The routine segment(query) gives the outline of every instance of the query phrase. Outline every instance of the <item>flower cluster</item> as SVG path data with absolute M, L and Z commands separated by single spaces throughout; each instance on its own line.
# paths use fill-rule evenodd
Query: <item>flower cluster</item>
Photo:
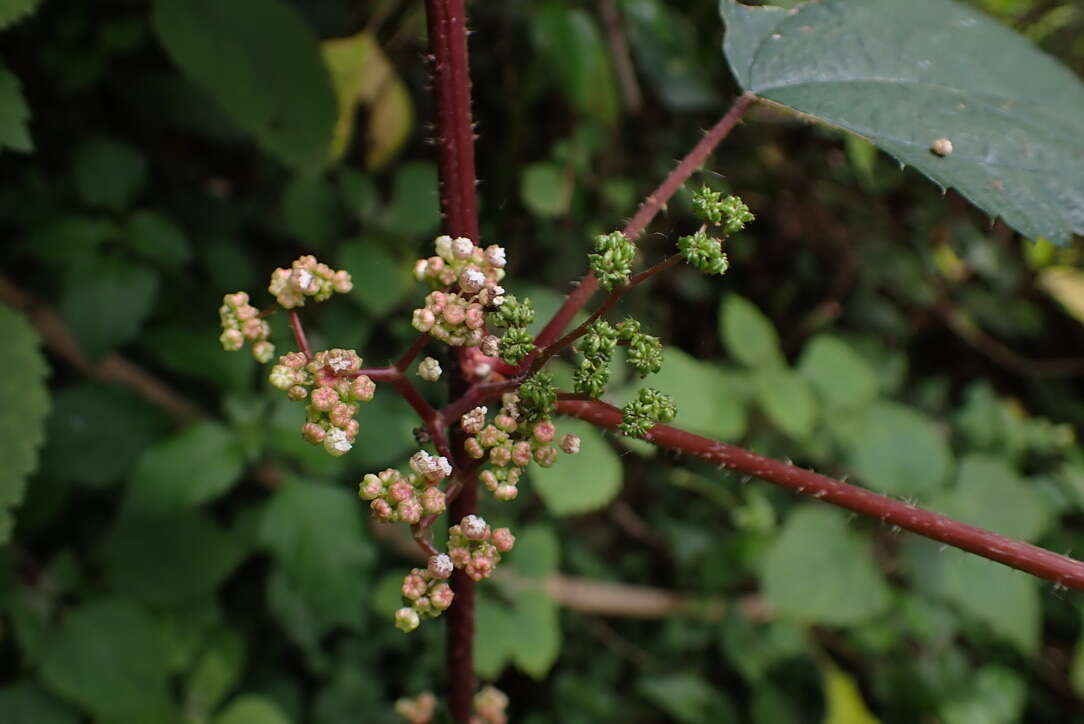
M 676 408 L 671 397 L 653 388 L 644 388 L 639 391 L 637 398 L 631 401 L 622 408 L 623 417 L 619 427 L 620 431 L 624 434 L 631 437 L 642 437 L 657 423 L 663 423 L 670 422 L 676 416 Z
M 417 628 L 422 617 L 435 618 L 448 609 L 454 598 L 454 594 L 447 581 L 454 568 L 451 558 L 444 554 L 430 556 L 426 569 L 414 568 L 404 578 L 401 588 L 401 594 L 405 605 L 396 611 L 394 618 L 396 627 L 405 632 L 410 632 Z
M 507 393 L 503 396 L 501 409 L 490 424 L 486 423 L 487 407 L 477 407 L 462 416 L 461 427 L 469 436 L 465 442 L 465 450 L 474 459 L 488 459 L 490 467 L 480 473 L 479 480 L 500 500 L 512 500 L 518 496 L 518 483 L 526 467 L 533 461 L 543 467 L 549 467 L 556 461 L 557 451 L 553 444 L 557 435 L 556 427 L 548 420 L 528 421 L 523 419 L 519 396 L 514 393 Z M 579 451 L 580 441 L 576 436 L 566 434 L 560 443 L 561 450 L 571 454 Z
M 515 538 L 508 528 L 491 529 L 484 519 L 475 515 L 467 515 L 459 523 L 448 528 L 448 555 L 454 567 L 463 570 L 473 581 L 481 581 L 491 576 L 503 553 L 510 551 L 515 543 Z
M 408 724 L 430 724 L 436 712 L 437 698 L 432 692 L 426 691 L 413 698 L 404 697 L 397 700 L 394 708 L 396 713 L 403 717 Z
M 588 255 L 589 263 L 593 272 L 598 279 L 601 287 L 608 290 L 627 281 L 631 273 L 632 263 L 635 257 L 636 249 L 629 239 L 621 231 L 615 231 L 608 234 L 598 235 L 595 240 L 595 252 Z
M 740 197 L 733 195 L 723 197 L 721 192 L 715 191 L 703 186 L 699 191 L 693 193 L 692 200 L 694 211 L 707 224 L 723 226 L 723 232 L 727 235 L 731 235 L 743 229 L 746 224 L 754 220 L 754 216 Z
M 535 315 L 533 304 L 529 299 L 519 300 L 514 295 L 509 295 L 502 306 L 489 315 L 489 321 L 498 326 L 507 328 L 505 334 L 498 340 L 496 351 L 504 361 L 510 364 L 517 364 L 535 349 L 533 338 L 526 329 L 533 322 Z
M 270 328 L 267 322 L 260 318 L 259 310 L 250 304 L 248 294 L 242 291 L 231 294 L 226 294 L 223 298 L 223 303 L 219 310 L 221 324 L 223 331 L 219 339 L 225 351 L 239 351 L 247 340 L 251 344 L 251 352 L 256 360 L 262 363 L 270 361 L 274 354 L 275 347 L 268 339 Z
M 704 273 L 722 275 L 729 269 L 729 257 L 722 250 L 722 243 L 720 239 L 708 235 L 703 228 L 691 235 L 680 237 L 677 244 L 680 253 L 687 263 Z
M 358 375 L 363 360 L 353 350 L 332 349 L 317 353 L 311 360 L 298 351 L 281 356 L 269 374 L 269 381 L 274 387 L 286 391 L 290 398 L 297 401 L 309 399 L 302 431 L 304 438 L 314 444 L 322 444 L 327 452 L 336 456 L 343 455 L 350 450 L 360 427 L 355 419 L 360 403 L 372 400 L 375 392 L 375 383 L 366 375 Z
M 283 308 L 292 309 L 305 305 L 305 297 L 310 297 L 319 302 L 326 300 L 334 293 L 347 293 L 353 288 L 350 274 L 343 270 L 334 270 L 325 264 L 318 262 L 315 257 L 308 255 L 299 258 L 293 262 L 291 268 L 278 268 L 272 274 L 268 290 Z
M 494 686 L 486 685 L 473 698 L 474 713 L 470 719 L 470 724 L 507 724 L 508 719 L 506 711 L 509 701 L 508 696 Z
M 418 281 L 427 281 L 438 289 L 426 296 L 424 306 L 413 311 L 412 325 L 420 332 L 432 334 L 435 338 L 452 346 L 478 347 L 484 335 L 485 311 L 498 308 L 505 302 L 504 289 L 499 284 L 504 275 L 506 261 L 504 248 L 493 244 L 484 250 L 475 246 L 469 238 L 441 236 L 435 240 L 436 255 L 416 262 L 414 272 Z M 442 290 L 454 284 L 458 285 L 458 291 Z
M 370 508 L 375 519 L 384 522 L 399 522 L 414 524 L 420 522 L 423 516 L 443 513 L 446 506 L 445 494 L 437 485 L 452 473 L 451 465 L 445 457 L 432 455 L 424 451 L 419 451 L 410 458 L 411 474 L 405 475 L 394 469 L 387 469 L 378 474 L 366 474 L 359 485 L 359 497 L 370 502 Z
M 574 373 L 574 388 L 577 393 L 597 397 L 602 394 L 609 380 L 611 358 L 615 347 L 619 344 L 628 347 L 627 363 L 636 370 L 641 377 L 658 372 L 663 362 L 662 344 L 658 338 L 642 332 L 638 321 L 630 318 L 615 325 L 599 320 L 591 324 L 575 347 L 583 358 Z

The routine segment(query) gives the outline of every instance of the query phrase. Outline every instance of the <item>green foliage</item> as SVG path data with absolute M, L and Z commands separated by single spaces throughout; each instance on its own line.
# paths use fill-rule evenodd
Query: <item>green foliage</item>
M 37 9 L 42 0 L 3 0 L 0 4 L 0 30 L 9 26 L 33 14 Z
M 3 351 L 0 355 L 0 366 L 5 372 L 0 378 L 0 452 L 5 462 L 0 473 L 0 544 L 8 541 L 13 527 L 10 509 L 23 502 L 27 477 L 38 467 L 38 449 L 43 439 L 45 417 L 49 409 L 48 395 L 44 381 L 46 366 L 39 351 L 37 334 L 22 317 L 7 307 L 0 306 L 0 335 L 4 340 Z
M 208 94 L 238 127 L 249 133 L 262 148 L 290 167 L 312 170 L 322 165 L 329 152 L 336 115 L 336 101 L 329 76 L 313 34 L 297 11 L 281 0 L 240 0 L 223 5 L 209 1 L 155 0 L 153 18 L 154 28 L 166 50 L 185 75 Z
M 0 150 L 9 149 L 26 153 L 33 149 L 33 142 L 27 126 L 30 118 L 30 112 L 21 91 L 19 79 L 4 66 L 0 64 Z
M 720 312 L 720 336 L 731 356 L 747 366 L 754 368 L 779 367 L 785 364 L 780 348 L 778 336 L 771 321 L 750 302 L 742 297 L 733 294 L 727 296 L 723 301 Z
M 805 115 L 863 136 L 904 163 L 915 167 L 942 187 L 953 187 L 990 215 L 998 215 L 1024 235 L 1066 242 L 1072 233 L 1084 233 L 1084 168 L 1076 161 L 1083 149 L 1084 85 L 1072 74 L 1017 35 L 978 12 L 947 0 L 918 0 L 906 3 L 878 0 L 855 6 L 843 0 L 803 4 L 790 13 L 774 7 L 752 8 L 727 0 L 719 5 L 728 29 L 723 49 L 741 87 Z M 941 138 L 951 142 L 951 152 L 932 150 Z
M 581 450 L 578 454 L 565 457 L 556 465 L 550 468 L 532 467 L 529 474 L 534 488 L 549 511 L 557 515 L 576 515 L 599 509 L 610 503 L 621 489 L 623 475 L 620 462 L 617 455 L 598 431 L 587 423 L 572 420 L 559 423 L 561 432 L 575 434 L 581 438 Z
M 72 176 L 76 192 L 80 198 L 87 206 L 119 211 L 127 208 L 144 189 L 147 182 L 147 161 L 139 151 L 126 143 L 106 138 L 97 138 L 84 143 L 78 148 L 72 161 Z

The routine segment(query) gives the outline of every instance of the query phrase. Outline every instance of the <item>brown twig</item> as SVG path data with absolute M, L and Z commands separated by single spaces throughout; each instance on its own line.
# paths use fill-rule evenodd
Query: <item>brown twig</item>
M 791 490 L 841 507 L 1001 563 L 1076 590 L 1084 590 L 1084 563 L 1021 541 L 1009 538 L 828 477 L 793 465 L 764 457 L 738 447 L 690 433 L 673 427 L 659 424 L 652 428 L 644 438 L 659 446 L 689 454 L 706 461 L 755 477 Z M 557 412 L 585 420 L 604 428 L 615 429 L 622 420 L 621 410 L 600 401 L 558 399 Z

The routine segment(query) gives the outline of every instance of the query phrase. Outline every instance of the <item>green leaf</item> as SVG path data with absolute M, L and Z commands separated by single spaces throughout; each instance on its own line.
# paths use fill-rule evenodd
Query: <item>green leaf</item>
M 207 92 L 237 125 L 251 135 L 264 150 L 290 167 L 313 170 L 321 166 L 328 156 L 337 115 L 336 98 L 314 34 L 294 6 L 280 0 L 233 0 L 223 3 L 212 0 L 154 0 L 153 25 L 168 54 L 190 80 Z
M 516 667 L 536 680 L 545 679 L 557 659 L 562 647 L 562 637 L 557 604 L 539 592 L 535 591 L 520 596 L 515 605 L 514 624 L 517 633 L 515 641 L 511 649 L 512 659 Z
M 828 659 L 824 659 L 821 668 L 824 684 L 825 713 L 824 724 L 879 724 L 879 720 L 870 712 L 854 679 L 830 663 Z
M 413 120 L 413 108 L 408 90 L 371 31 L 363 31 L 352 36 L 324 41 L 321 45 L 322 55 L 330 71 L 338 102 L 338 115 L 331 152 L 331 161 L 338 161 L 346 153 L 353 138 L 355 121 L 359 108 L 364 105 L 368 122 L 365 140 L 365 162 L 368 169 L 378 169 L 387 163 L 409 137 Z
M 652 377 L 652 385 L 673 398 L 677 408 L 677 414 L 673 424 L 696 433 L 724 439 L 736 439 L 746 431 L 747 419 L 744 402 L 732 377 L 712 363 L 702 361 L 691 357 L 676 347 L 668 347 L 665 352 L 664 363 L 661 371 Z M 629 388 L 635 395 L 635 388 Z
M 28 125 L 31 114 L 22 93 L 19 79 L 0 63 L 0 151 L 6 148 L 21 152 L 30 152 L 34 148 Z
M 185 708 L 187 712 L 206 717 L 234 687 L 240 679 L 245 661 L 245 639 L 234 630 L 222 629 L 215 631 L 206 644 L 187 679 L 185 686 Z
M 535 524 L 516 531 L 517 539 L 513 551 L 504 558 L 519 574 L 533 578 L 543 578 L 556 572 L 560 564 L 560 543 L 552 527 L 545 524 Z
M 257 364 L 249 353 L 225 353 L 218 339 L 220 329 L 217 325 L 191 328 L 154 325 L 141 336 L 142 347 L 159 363 L 175 373 L 203 381 L 226 390 L 247 390 L 251 387 L 253 369 Z
M 1027 699 L 1028 685 L 1020 675 L 1003 666 L 987 665 L 974 674 L 963 690 L 958 690 L 940 709 L 940 720 L 946 724 L 1012 724 L 1021 720 Z
M 301 241 L 313 247 L 324 247 L 328 242 L 337 241 L 341 234 L 343 215 L 338 195 L 329 180 L 321 175 L 297 175 L 286 187 L 282 204 L 282 209 L 287 231 Z
M 167 672 L 158 631 L 148 613 L 133 602 L 120 598 L 95 600 L 69 613 L 59 628 L 51 637 L 41 668 L 41 674 L 46 684 L 58 693 L 86 708 L 98 719 L 111 722 L 137 724 L 144 722 L 172 720 L 173 707 L 167 689 Z
M 1069 676 L 1073 691 L 1079 696 L 1084 696 L 1084 635 L 1080 635 L 1074 647 L 1070 669 Z
M 43 472 L 63 480 L 99 486 L 116 482 L 125 476 L 134 464 L 139 453 L 167 429 L 168 422 L 162 414 L 125 387 L 95 383 L 84 383 L 62 389 L 53 397 L 53 409 L 48 419 L 45 452 L 43 456 Z
M 243 471 L 244 463 L 240 444 L 235 434 L 219 423 L 207 421 L 194 424 L 165 441 L 149 449 L 139 458 L 130 481 L 125 507 L 126 513 L 145 516 L 160 514 L 198 505 L 218 497 L 234 485 Z
M 890 603 L 890 593 L 874 563 L 866 540 L 848 527 L 845 515 L 824 506 L 802 505 L 788 517 L 782 533 L 765 556 L 761 579 L 764 597 L 781 615 L 805 622 L 841 626 L 852 625 L 869 619 L 885 611 Z
M 817 402 L 813 395 L 812 388 L 805 378 L 786 368 L 756 370 L 753 375 L 753 384 L 758 404 L 773 425 L 791 437 L 800 440 L 806 438 L 812 433 L 817 414 Z
M 550 1 L 535 11 L 530 27 L 532 41 L 550 78 L 576 108 L 603 124 L 610 125 L 616 121 L 618 110 L 618 99 L 615 81 L 608 52 L 595 22 L 589 13 L 581 9 L 571 9 Z
M 691 111 L 712 107 L 718 101 L 718 95 L 710 78 L 699 61 L 697 31 L 693 22 L 679 11 L 669 8 L 659 0 L 622 0 L 621 7 L 629 38 L 639 67 L 664 102 L 673 109 Z
M 989 529 L 1006 536 L 1027 540 L 1036 540 L 1049 522 L 1049 511 L 1038 493 L 1027 485 L 1004 460 L 986 455 L 974 454 L 962 459 L 959 466 L 957 487 L 950 494 L 948 515 L 967 523 Z
M 354 283 L 350 294 L 372 317 L 383 317 L 396 308 L 414 285 L 408 266 L 390 254 L 373 239 L 360 239 L 344 243 L 340 248 L 338 259 L 340 267 L 351 273 Z
M 863 405 L 873 400 L 877 395 L 877 378 L 872 368 L 851 346 L 836 337 L 819 334 L 804 347 L 798 366 L 799 373 L 811 383 L 822 401 L 830 408 L 851 408 Z
M 871 404 L 849 421 L 850 427 L 843 440 L 851 466 L 870 488 L 895 495 L 919 495 L 931 492 L 944 483 L 952 463 L 951 452 L 942 432 L 934 422 L 917 410 L 892 402 L 884 401 Z
M 110 532 L 103 546 L 102 555 L 105 572 L 114 589 L 157 607 L 179 606 L 201 598 L 213 592 L 241 561 L 245 550 L 232 534 L 226 532 L 204 514 L 193 511 L 177 511 L 167 515 L 121 519 Z
M 1065 242 L 1072 233 L 1084 233 L 1084 87 L 1070 71 L 998 22 L 960 3 L 943 0 L 867 0 L 859 4 L 840 0 L 806 3 L 787 13 L 779 8 L 753 8 L 728 0 L 719 6 L 728 28 L 723 49 L 741 87 L 812 118 L 863 136 L 904 163 L 914 166 L 942 187 L 953 187 L 986 212 L 998 216 L 1025 235 Z M 941 156 L 930 149 L 939 138 L 952 141 L 953 151 Z
M 759 369 L 769 367 L 784 367 L 786 363 L 781 351 L 779 339 L 773 324 L 752 302 L 736 294 L 731 294 L 723 299 L 720 311 L 720 336 L 727 350 L 732 357 L 746 366 Z
M 214 719 L 214 724 L 292 724 L 290 720 L 277 704 L 266 697 L 249 694 L 235 699 L 219 716 Z
M 263 515 L 258 532 L 259 542 L 271 552 L 294 589 L 294 593 L 324 621 L 357 625 L 364 592 L 364 575 L 374 555 L 364 533 L 360 505 L 353 490 L 317 483 L 291 480 L 279 487 Z
M 623 472 L 617 456 L 602 435 L 589 423 L 571 420 L 561 420 L 559 427 L 561 434 L 569 433 L 580 436 L 582 442 L 580 453 L 573 455 L 560 454 L 556 464 L 549 468 L 531 467 L 530 477 L 536 490 L 549 510 L 556 515 L 569 515 L 586 513 L 603 507 L 610 503 L 619 492 L 623 478 Z
M 573 188 L 573 176 L 564 172 L 560 166 L 545 161 L 525 166 L 520 175 L 520 197 L 527 209 L 534 215 L 541 218 L 554 218 L 567 214 Z
M 511 607 L 496 602 L 484 595 L 476 601 L 476 621 L 485 623 L 474 627 L 474 665 L 476 674 L 483 679 L 496 679 L 503 669 L 511 660 L 519 634 L 518 624 Z
M 0 29 L 5 28 L 27 17 L 36 12 L 41 0 L 0 0 Z
M 961 610 L 990 628 L 996 636 L 1014 645 L 1027 657 L 1038 652 L 1041 620 L 1038 582 L 1029 575 L 977 556 L 957 550 L 944 551 L 939 573 L 940 586 L 943 594 Z
M 96 138 L 81 144 L 76 151 L 72 163 L 72 176 L 76 191 L 82 201 L 92 207 L 119 211 L 129 206 L 136 196 L 142 192 L 147 180 L 147 162 L 143 154 L 127 143 L 105 138 Z
M 131 340 L 137 335 L 150 312 L 158 291 L 158 278 L 152 271 L 119 257 L 103 257 L 80 269 L 65 287 L 59 308 L 88 356 L 96 360 L 114 348 Z
M 0 544 L 8 542 L 13 524 L 9 509 L 21 503 L 24 497 L 27 477 L 38 468 L 38 450 L 43 440 L 44 424 L 49 408 L 49 398 L 44 378 L 47 372 L 46 364 L 38 349 L 39 340 L 36 332 L 20 315 L 7 307 L 0 305 L 0 338 L 5 341 L 0 347 L 0 366 L 5 372 L 0 378 L 0 457 L 4 462 L 0 469 Z
M 403 236 L 413 237 L 426 236 L 440 225 L 440 217 L 437 170 L 432 163 L 413 161 L 400 164 L 396 172 L 392 200 L 385 210 L 381 222 L 388 230 Z
M 705 724 L 709 722 L 721 724 L 739 721 L 732 705 L 724 694 L 715 688 L 699 674 L 687 673 L 667 673 L 641 677 L 636 687 L 643 696 L 665 712 L 676 721 L 685 724 Z
M 75 713 L 63 703 L 50 696 L 35 683 L 25 679 L 0 688 L 0 712 L 3 712 L 5 724 L 75 724 L 79 721 Z
M 125 232 L 125 236 L 128 246 L 134 253 L 147 260 L 168 267 L 180 267 L 187 263 L 192 255 L 190 243 L 180 228 L 164 215 L 153 211 L 138 211 L 129 218 Z

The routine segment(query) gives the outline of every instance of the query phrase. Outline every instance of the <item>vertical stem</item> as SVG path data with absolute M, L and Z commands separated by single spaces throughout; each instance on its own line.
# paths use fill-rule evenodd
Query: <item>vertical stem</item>
M 299 351 L 303 353 L 307 359 L 312 359 L 313 355 L 309 346 L 299 314 L 295 308 L 289 311 L 289 323 Z
M 471 89 L 467 48 L 466 17 L 464 0 L 426 0 L 427 21 L 437 125 L 438 168 L 444 233 L 454 237 L 466 237 L 480 245 L 475 187 L 476 183 L 471 112 Z M 448 623 L 447 635 L 448 703 L 452 718 L 461 724 L 468 723 L 475 685 L 473 672 L 474 582 L 457 569 L 450 578 L 456 599 L 446 615 Z M 451 439 L 458 475 L 468 477 L 460 480 L 463 488 L 450 507 L 450 519 L 454 522 L 475 511 L 477 503 L 477 483 L 461 468 L 463 436 L 456 428 Z M 452 400 L 465 393 L 468 386 L 457 364 L 453 360 L 448 378 Z

